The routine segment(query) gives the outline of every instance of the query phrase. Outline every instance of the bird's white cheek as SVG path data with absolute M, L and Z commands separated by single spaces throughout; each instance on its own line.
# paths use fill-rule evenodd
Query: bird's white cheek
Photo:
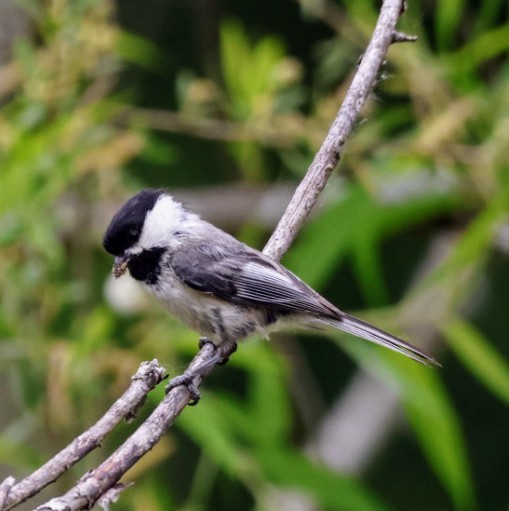
M 181 204 L 177 203 L 167 196 L 162 196 L 157 202 L 152 210 L 147 213 L 139 243 L 142 246 L 149 248 L 157 246 L 169 246 L 171 243 L 172 233 L 177 225 L 180 221 L 182 216 L 182 209 Z

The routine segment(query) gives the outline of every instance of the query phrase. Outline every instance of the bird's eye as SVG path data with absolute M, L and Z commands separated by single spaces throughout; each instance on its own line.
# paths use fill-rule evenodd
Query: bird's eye
M 133 227 L 128 230 L 128 238 L 132 241 L 137 241 L 137 240 L 139 237 L 140 233 L 140 229 L 136 227 Z

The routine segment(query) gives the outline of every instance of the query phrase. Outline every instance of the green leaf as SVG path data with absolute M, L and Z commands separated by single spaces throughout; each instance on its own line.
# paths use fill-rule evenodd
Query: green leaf
M 421 446 L 431 466 L 447 491 L 454 504 L 455 509 L 464 510 L 476 508 L 471 471 L 460 423 L 452 404 L 436 371 L 423 367 L 414 368 L 415 372 L 415 384 L 407 387 L 402 396 L 407 415 L 418 438 Z
M 285 264 L 301 277 L 305 282 L 316 288 L 322 287 L 328 278 L 344 257 L 353 255 L 358 269 L 358 276 L 367 296 L 374 292 L 377 302 L 383 301 L 386 293 L 376 248 L 384 236 L 404 229 L 455 208 L 458 201 L 454 194 L 424 194 L 420 196 L 412 196 L 398 203 L 383 204 L 358 185 L 346 186 L 343 197 L 323 211 L 305 227 L 299 238 L 285 258 Z M 366 263 L 367 277 L 361 273 Z M 373 279 L 373 283 L 367 281 Z
M 453 45 L 455 36 L 457 35 L 458 27 L 462 19 L 461 15 L 465 8 L 465 4 L 464 0 L 447 0 L 449 1 L 438 2 L 436 5 L 436 19 L 435 23 L 438 46 L 442 49 L 450 48 Z
M 501 54 L 506 52 L 509 47 L 509 22 L 494 29 L 484 32 L 464 45 L 461 49 L 447 57 L 447 62 L 454 69 L 454 59 L 461 59 L 462 70 L 471 72 L 481 65 Z
M 496 395 L 504 401 L 509 404 L 509 366 L 504 360 L 502 356 L 494 349 L 486 338 L 477 330 L 472 325 L 458 319 L 457 321 L 449 322 L 444 326 L 443 331 L 449 345 L 458 357 L 464 364 L 479 380 L 484 385 Z
M 354 267 L 358 281 L 364 293 L 367 305 L 374 307 L 388 303 L 389 299 L 389 294 L 384 280 L 383 271 L 378 245 L 379 241 L 377 232 L 371 232 L 367 229 L 364 236 L 358 236 L 356 242 L 354 250 Z
M 473 33 L 475 35 L 479 34 L 480 32 L 488 30 L 492 25 L 496 23 L 498 13 L 501 7 L 505 5 L 505 0 L 485 0 L 480 3 L 475 22 Z
M 245 119 L 257 111 L 257 107 L 264 109 L 268 103 L 264 98 L 273 91 L 273 74 L 276 67 L 285 55 L 284 45 L 275 37 L 265 37 L 255 44 L 251 44 L 247 35 L 241 24 L 232 20 L 223 22 L 221 29 L 221 57 L 223 77 L 232 103 L 232 113 L 236 118 Z
M 234 425 L 229 419 L 229 415 L 225 410 L 233 408 L 225 406 L 225 401 L 217 398 L 209 393 L 206 398 L 201 400 L 199 406 L 191 413 L 185 413 L 180 416 L 178 422 L 179 426 L 183 426 L 185 430 L 208 455 L 217 464 L 227 473 L 236 478 L 242 478 L 251 472 L 254 466 L 248 450 L 242 447 L 236 438 Z
M 465 286 L 471 286 L 471 278 L 463 278 L 470 272 L 483 264 L 489 253 L 496 230 L 506 217 L 508 201 L 507 192 L 501 191 L 476 217 L 470 224 L 445 260 L 431 273 L 426 277 L 412 290 L 412 294 L 421 293 L 423 288 L 440 284 L 443 286 L 447 284 L 447 291 L 454 293 L 455 299 L 462 302 L 466 291 Z M 456 300 L 450 299 L 450 308 Z
M 235 367 L 246 371 L 247 385 L 246 395 L 241 398 L 227 396 L 223 394 L 215 395 L 216 405 L 221 411 L 221 420 L 226 421 L 230 430 L 230 436 L 241 439 L 243 445 L 271 446 L 275 448 L 282 443 L 285 443 L 291 434 L 292 424 L 286 380 L 286 373 L 283 361 L 265 341 L 260 342 L 252 341 L 242 346 L 231 360 L 231 364 Z
M 286 373 L 283 361 L 275 354 L 273 349 L 265 342 L 262 343 L 251 343 L 253 347 L 245 345 L 245 355 L 256 360 L 256 366 L 249 374 L 249 409 L 242 403 L 236 404 L 239 408 L 245 410 L 247 420 L 253 425 L 251 441 L 259 445 L 277 445 L 285 441 L 290 436 L 292 423 L 286 378 Z
M 364 486 L 355 479 L 335 473 L 323 467 L 314 464 L 304 456 L 293 451 L 285 450 L 268 449 L 257 452 L 257 457 L 266 476 L 275 484 L 279 486 L 293 489 L 297 488 L 315 498 L 322 508 L 333 509 L 344 511 L 382 511 L 390 509 L 383 503 Z
M 117 42 L 117 51 L 122 58 L 128 61 L 148 70 L 155 70 L 168 65 L 168 56 L 155 45 L 148 40 L 133 33 L 123 30 L 119 34 Z
M 423 366 L 392 352 L 360 342 L 345 342 L 343 346 L 358 360 L 390 385 L 397 388 L 410 423 L 418 439 L 422 450 L 434 472 L 448 493 L 457 510 L 475 509 L 476 501 L 470 465 L 460 423 L 446 390 L 441 381 L 439 370 Z

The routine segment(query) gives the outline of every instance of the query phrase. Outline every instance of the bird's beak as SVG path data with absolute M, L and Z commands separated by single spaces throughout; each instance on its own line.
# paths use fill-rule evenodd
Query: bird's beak
M 112 272 L 115 278 L 118 278 L 124 274 L 127 269 L 130 256 L 126 254 L 123 254 L 125 255 L 115 257 Z

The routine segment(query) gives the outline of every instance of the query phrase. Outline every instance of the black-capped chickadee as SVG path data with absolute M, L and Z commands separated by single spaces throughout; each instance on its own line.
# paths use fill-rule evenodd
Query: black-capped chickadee
M 233 349 L 237 342 L 253 334 L 267 335 L 274 330 L 291 327 L 333 327 L 386 347 L 427 365 L 438 364 L 432 357 L 402 340 L 378 328 L 341 311 L 280 264 L 222 231 L 188 210 L 164 190 L 143 190 L 128 200 L 113 217 L 104 237 L 104 248 L 115 257 L 113 272 L 117 278 L 128 269 L 131 276 L 142 283 L 146 289 L 160 299 L 172 314 L 217 346 L 225 344 Z

